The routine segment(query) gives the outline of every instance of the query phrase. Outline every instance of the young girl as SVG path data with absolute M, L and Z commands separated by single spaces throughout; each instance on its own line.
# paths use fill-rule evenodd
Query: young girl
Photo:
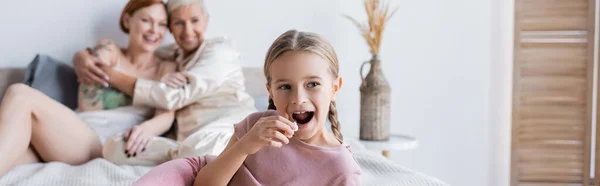
M 235 133 L 224 151 L 217 157 L 206 156 L 174 160 L 163 164 L 153 169 L 133 185 L 302 185 L 360 185 L 361 169 L 353 157 L 347 145 L 343 144 L 335 104 L 335 97 L 342 84 L 342 80 L 338 73 L 338 61 L 332 46 L 316 34 L 292 30 L 286 32 L 274 41 L 267 54 L 264 69 L 267 80 L 267 88 L 270 95 L 269 108 L 274 110 L 252 114 L 235 126 Z M 325 125 L 327 118 L 330 122 L 333 134 L 328 131 Z

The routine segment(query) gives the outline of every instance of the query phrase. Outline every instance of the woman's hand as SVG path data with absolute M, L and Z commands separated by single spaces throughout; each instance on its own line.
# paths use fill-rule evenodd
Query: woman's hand
M 164 83 L 168 86 L 174 88 L 179 88 L 185 86 L 187 83 L 187 79 L 182 73 L 178 72 L 174 72 L 172 73 L 168 73 L 163 76 L 160 81 Z
M 240 146 L 245 154 L 254 154 L 263 147 L 268 146 L 276 147 L 280 147 L 284 144 L 288 144 L 290 139 L 293 135 L 298 126 L 287 119 L 283 117 L 278 115 L 268 116 L 260 118 L 246 134 L 239 140 Z
M 153 135 L 144 130 L 144 127 L 137 125 L 124 132 L 123 135 L 126 143 L 125 146 L 125 155 L 126 153 L 128 158 L 132 156 L 134 157 L 144 151 L 149 146 L 150 140 L 153 136 Z
M 91 85 L 95 85 L 108 86 L 108 75 L 100 68 L 104 66 L 109 66 L 109 64 L 102 61 L 96 57 L 90 54 L 88 50 L 84 50 L 76 53 L 73 59 L 74 69 L 79 81 L 84 84 Z

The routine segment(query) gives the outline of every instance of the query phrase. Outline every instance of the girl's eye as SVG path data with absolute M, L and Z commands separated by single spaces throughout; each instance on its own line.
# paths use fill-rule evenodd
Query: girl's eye
M 287 90 L 291 89 L 291 86 L 289 85 L 282 85 L 278 87 L 279 89 L 283 90 Z
M 310 88 L 311 88 L 321 85 L 319 83 L 315 82 L 311 82 L 306 85 Z

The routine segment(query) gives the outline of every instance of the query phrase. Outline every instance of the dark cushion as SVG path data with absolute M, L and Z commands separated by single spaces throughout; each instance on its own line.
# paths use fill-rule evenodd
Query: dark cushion
M 23 83 L 28 85 L 44 93 L 44 94 L 70 108 L 73 110 L 77 108 L 78 81 L 74 70 L 70 65 L 61 62 L 46 55 L 42 55 L 38 54 L 25 70 L 24 80 Z

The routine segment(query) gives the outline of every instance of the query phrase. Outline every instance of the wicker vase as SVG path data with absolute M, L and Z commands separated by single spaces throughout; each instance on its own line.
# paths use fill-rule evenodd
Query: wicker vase
M 369 61 L 364 63 L 361 67 L 361 73 L 362 83 L 360 87 L 361 97 L 360 122 L 360 140 L 385 141 L 389 139 L 390 119 L 390 94 L 391 90 L 388 82 L 384 76 L 381 67 L 380 61 L 376 55 Z M 366 63 L 370 63 L 370 69 L 366 77 L 362 77 L 363 68 Z

